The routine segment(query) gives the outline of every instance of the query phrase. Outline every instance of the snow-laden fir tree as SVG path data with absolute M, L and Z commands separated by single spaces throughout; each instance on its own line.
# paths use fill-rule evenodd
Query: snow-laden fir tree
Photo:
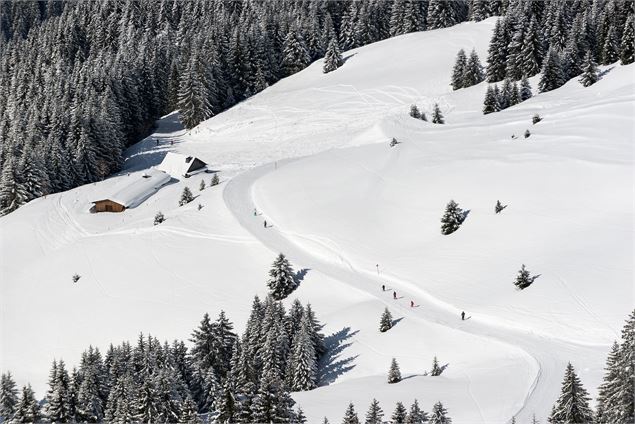
M 498 102 L 494 90 L 490 84 L 487 89 L 484 101 L 483 108 L 483 114 L 487 114 L 495 112 L 499 109 L 497 108 Z
M 541 121 L 542 119 L 539 114 L 534 114 L 532 117 L 532 122 L 534 125 Z
M 632 12 L 628 17 L 626 21 L 624 26 L 624 30 L 621 41 L 620 46 L 620 60 L 622 65 L 632 64 L 635 60 L 635 34 L 634 36 L 635 18 Z
M 384 414 L 382 409 L 379 403 L 376 399 L 373 399 L 365 416 L 365 424 L 383 424 L 383 418 Z
M 392 328 L 393 319 L 392 315 L 388 309 L 387 306 L 382 314 L 380 321 L 380 324 L 379 328 L 380 332 L 385 332 Z
M 206 187 L 205 180 L 203 179 L 201 179 L 201 181 L 199 185 L 199 191 L 203 191 Z
M 47 396 L 46 415 L 51 421 L 60 422 L 69 422 L 73 417 L 71 416 L 70 395 L 69 389 L 70 383 L 70 379 L 63 360 L 60 360 L 56 365 L 55 361 L 51 371 L 51 375 L 53 384 L 49 381 L 50 387 Z
M 422 424 L 428 420 L 428 416 L 420 407 L 417 399 L 416 398 L 411 406 L 405 421 L 408 424 Z
M 520 90 L 520 101 L 524 101 L 532 97 L 533 95 L 531 88 L 531 86 L 526 76 L 522 76 L 524 77 L 521 79 Z
M 579 423 L 582 424 L 592 422 L 594 417 L 592 411 L 589 406 L 589 394 L 583 386 L 572 365 L 568 363 L 562 385 L 560 396 L 553 407 L 549 420 L 550 423 L 575 424 Z
M 510 102 L 510 106 L 515 105 L 521 102 L 520 91 L 517 82 L 513 82 L 511 90 Z
M 342 66 L 343 62 L 343 59 L 340 51 L 338 42 L 336 37 L 334 37 L 330 40 L 324 59 L 323 72 L 326 73 L 332 72 Z
M 269 279 L 267 284 L 271 295 L 276 300 L 281 300 L 285 298 L 296 289 L 297 286 L 293 270 L 287 258 L 281 253 L 274 262 L 269 272 Z
M 16 406 L 15 412 L 11 421 L 15 423 L 32 423 L 39 422 L 42 418 L 39 404 L 29 383 L 23 387 L 21 395 Z
M 441 234 L 448 235 L 456 231 L 461 225 L 465 219 L 465 215 L 463 211 L 453 199 L 447 204 L 445 212 L 441 220 L 442 224 L 441 229 Z
M 180 75 L 179 89 L 178 94 L 178 104 L 181 122 L 188 129 L 192 129 L 201 122 L 212 116 L 212 108 L 209 102 L 207 87 L 203 78 L 204 73 L 202 64 L 197 54 L 193 54 Z
M 410 116 L 417 119 L 421 119 L 421 113 L 417 105 L 413 104 L 410 109 Z
M 603 380 L 598 389 L 597 406 L 595 420 L 596 423 L 608 424 L 608 422 L 605 418 L 605 413 L 604 408 L 611 398 L 615 396 L 616 391 L 616 387 L 615 383 L 621 370 L 618 368 L 620 351 L 619 344 L 615 340 L 606 359 L 605 373 Z
M 595 83 L 599 80 L 599 72 L 596 64 L 590 51 L 588 51 L 585 56 L 584 61 L 582 67 L 583 72 L 578 81 L 585 87 L 589 87 Z
M 503 24 L 504 20 L 499 18 L 496 23 L 489 46 L 488 51 L 487 67 L 486 72 L 488 82 L 497 82 L 503 80 L 506 74 L 507 44 L 506 35 L 506 31 Z
M 342 424 L 360 424 L 360 422 L 357 414 L 355 410 L 354 405 L 352 402 L 350 402 L 345 412 L 342 422 Z
M 556 89 L 563 85 L 566 81 L 559 53 L 555 48 L 550 48 L 545 59 L 542 70 L 542 74 L 538 85 L 540 92 L 547 92 Z
M 432 118 L 432 122 L 436 124 L 443 124 L 445 123 L 443 115 L 438 104 L 439 103 L 435 103 L 433 110 Z
M 405 407 L 402 402 L 397 402 L 396 405 L 395 409 L 391 417 L 391 423 L 400 424 L 404 424 L 406 423 L 407 415 L 407 411 Z
M 451 83 L 453 90 L 457 90 L 464 87 L 464 76 L 466 71 L 467 63 L 467 58 L 464 49 L 460 49 L 457 55 L 455 63 L 453 69 L 451 79 Z
M 522 71 L 523 75 L 530 77 L 539 73 L 541 69 L 543 56 L 543 44 L 538 22 L 535 15 L 532 16 L 524 37 L 523 44 L 521 48 L 522 66 Z
M 530 131 L 527 128 L 524 133 L 524 138 L 529 138 L 531 135 Z
M 287 75 L 291 75 L 303 69 L 310 64 L 311 59 L 303 38 L 298 29 L 293 25 L 289 30 L 283 44 L 282 59 L 282 67 Z
M 462 79 L 463 81 L 463 87 L 467 87 L 475 85 L 483 81 L 485 77 L 481 63 L 479 58 L 474 48 L 470 54 L 470 56 L 465 67 Z
M 530 272 L 526 268 L 524 264 L 522 264 L 521 268 L 518 273 L 518 274 L 514 283 L 517 288 L 522 290 L 530 286 L 535 280 L 538 276 L 531 276 Z
M 179 206 L 182 206 L 194 200 L 194 197 L 190 189 L 186 186 L 183 190 L 179 201 Z
M 445 409 L 443 405 L 439 400 L 433 407 L 431 414 L 430 413 L 428 424 L 451 424 L 452 422 L 451 418 L 447 415 L 448 413 L 447 409 Z
M 105 420 L 109 422 L 129 422 L 133 420 L 135 413 L 132 402 L 136 398 L 136 394 L 134 391 L 135 384 L 130 375 L 126 374 L 118 377 L 111 388 L 108 396 L 107 405 L 105 413 Z
M 165 221 L 165 218 L 162 212 L 160 211 L 158 211 L 155 216 L 153 224 L 156 226 Z
M 443 371 L 438 362 L 438 360 L 436 356 L 434 356 L 432 366 L 430 373 L 431 376 L 440 376 Z
M 197 408 L 196 404 L 191 397 L 187 397 L 183 404 L 178 422 L 186 424 L 201 424 L 202 422 L 197 412 Z
M 210 186 L 215 186 L 219 184 L 219 180 L 218 173 L 215 173 L 212 178 L 210 184 Z
M 160 401 L 154 385 L 150 376 L 146 376 L 141 383 L 138 394 L 134 401 L 133 408 L 135 414 L 134 416 L 135 420 L 149 423 L 158 421 L 159 415 Z
M 317 356 L 311 338 L 312 329 L 308 314 L 303 315 L 300 328 L 293 341 L 293 351 L 291 357 L 291 361 L 292 367 L 290 376 L 291 384 L 290 390 L 294 391 L 304 391 L 314 389 L 317 385 L 317 365 L 316 360 Z
M 400 382 L 402 378 L 401 375 L 400 371 L 399 366 L 395 358 L 392 358 L 392 359 L 388 374 L 388 383 L 395 383 Z
M 619 60 L 620 46 L 620 41 L 618 37 L 616 29 L 614 24 L 611 24 L 607 33 L 604 44 L 602 50 L 602 64 L 606 65 L 614 63 Z
M 293 414 L 292 408 L 294 403 L 288 392 L 284 390 L 283 385 L 279 377 L 272 373 L 265 373 L 261 381 L 259 388 L 253 404 L 252 414 L 254 422 L 288 422 Z
M 215 400 L 214 407 L 214 412 L 215 422 L 222 423 L 231 423 L 235 421 L 236 407 L 236 400 L 231 386 L 230 381 L 226 381 Z
M 502 85 L 500 93 L 497 97 L 500 110 L 506 109 L 512 105 L 511 100 L 513 88 L 513 84 L 509 78 L 505 78 Z
M 15 412 L 18 401 L 18 392 L 16 385 L 10 372 L 3 373 L 0 379 L 0 421 L 8 422 Z

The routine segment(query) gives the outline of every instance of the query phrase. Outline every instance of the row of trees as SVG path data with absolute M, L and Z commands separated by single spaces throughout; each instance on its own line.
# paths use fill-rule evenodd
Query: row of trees
M 479 58 L 475 50 L 473 48 L 468 61 L 464 49 L 459 50 L 453 70 L 451 80 L 451 85 L 454 91 L 455 90 L 472 86 L 481 82 L 486 78 Z
M 440 402 L 435 403 L 430 414 L 428 414 L 420 408 L 419 404 L 416 398 L 408 411 L 402 402 L 397 402 L 394 412 L 390 417 L 390 422 L 397 424 L 421 424 L 425 423 L 430 424 L 451 424 L 452 421 L 442 403 Z M 365 416 L 363 424 L 381 424 L 386 422 L 384 419 L 384 413 L 378 401 L 373 399 Z M 352 402 L 348 406 L 343 417 L 342 424 L 362 424 Z
M 438 102 L 433 105 L 432 119 L 432 123 L 437 124 L 444 124 L 445 120 L 442 112 L 440 108 Z M 428 120 L 425 111 L 421 111 L 416 104 L 411 105 L 409 115 L 416 119 L 420 119 L 427 122 Z
M 121 168 L 123 149 L 147 134 L 156 119 L 172 110 L 180 109 L 183 124 L 189 128 L 298 71 L 329 52 L 325 72 L 341 66 L 340 47 L 345 50 L 408 32 L 446 27 L 468 19 L 468 1 L 380 1 L 374 0 L 330 2 L 326 0 L 257 2 L 240 1 L 119 0 L 103 2 L 47 1 L 7 3 L 0 12 L 0 213 L 7 214 L 36 197 L 100 180 Z
M 500 90 L 498 84 L 488 85 L 484 101 L 483 113 L 487 114 L 500 111 L 524 101 L 532 97 L 533 94 L 529 82 L 526 77 L 523 77 L 519 86 L 518 82 L 514 81 L 513 82 L 508 78 L 505 79 Z
M 117 346 L 111 345 L 105 355 L 91 346 L 83 354 L 78 368 L 68 370 L 63 360 L 54 360 L 49 377 L 49 389 L 45 397 L 46 402 L 43 410 L 29 385 L 24 386 L 19 396 L 11 375 L 4 373 L 0 386 L 0 418 L 17 422 L 34 422 L 44 419 L 56 422 L 132 422 L 200 422 L 198 414 L 207 414 L 214 422 L 292 422 L 297 417 L 289 391 L 309 390 L 317 386 L 317 362 L 325 351 L 321 326 L 309 305 L 305 306 L 296 300 L 287 312 L 282 304 L 269 297 L 263 302 L 257 297 L 253 301 L 251 314 L 243 336 L 239 337 L 233 330 L 233 325 L 222 311 L 215 322 L 206 314 L 191 336 L 192 347 L 188 349 L 183 341 L 162 344 L 154 337 L 140 335 L 135 346 L 126 341 Z

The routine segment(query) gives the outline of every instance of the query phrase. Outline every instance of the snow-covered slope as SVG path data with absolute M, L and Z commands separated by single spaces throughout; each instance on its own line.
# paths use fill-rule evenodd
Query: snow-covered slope
M 310 269 L 294 296 L 311 303 L 322 321 L 331 351 L 322 364 L 320 389 L 293 395 L 313 423 L 326 415 L 332 423 L 340 420 L 350 400 L 363 412 L 375 396 L 389 414 L 398 400 L 409 403 L 416 397 L 427 411 L 440 399 L 456 422 L 505 422 L 515 414 L 524 421 L 534 413 L 544 419 L 555 399 L 566 361 L 573 361 L 590 393 L 595 393 L 608 347 L 632 306 L 633 135 L 634 97 L 633 66 L 609 68 L 601 82 L 585 90 L 575 81 L 502 112 L 486 116 L 480 113 L 485 84 L 451 93 L 448 83 L 456 50 L 475 48 L 484 59 L 494 20 L 440 30 L 406 35 L 347 52 L 347 64 L 331 74 L 321 74 L 321 61 L 186 133 L 173 113 L 160 121 L 156 134 L 129 149 L 125 172 L 106 181 L 39 199 L 0 220 L 1 259 L 0 270 L 0 368 L 11 370 L 20 384 L 30 380 L 40 397 L 44 394 L 49 365 L 54 356 L 76 364 L 84 347 L 135 338 L 140 330 L 167 339 L 186 339 L 205 311 L 215 316 L 223 308 L 241 333 L 254 294 L 264 295 L 267 270 L 278 252 L 285 252 L 297 267 Z M 197 191 L 203 174 L 168 184 L 139 206 L 118 214 L 89 214 L 90 202 L 105 197 L 160 162 L 167 150 L 197 156 L 221 173 L 222 185 Z M 440 236 L 438 223 L 445 205 L 452 197 L 471 212 L 461 230 L 449 236 Z M 436 126 L 407 117 L 412 102 L 428 112 L 439 101 L 449 124 Z M 521 263 L 542 276 L 524 292 L 514 291 L 512 282 Z M 389 333 L 378 333 L 379 316 L 386 305 L 400 321 Z M 388 386 L 385 377 L 391 358 L 396 357 L 407 380 Z M 424 377 L 435 354 L 447 368 L 441 377 Z M 176 206 L 185 185 L 200 197 L 185 207 Z M 396 301 L 379 289 L 383 282 L 403 296 Z M 496 199 L 510 205 L 499 216 L 492 213 Z M 156 228 L 151 222 L 159 209 L 168 219 Z M 545 120 L 531 126 L 531 116 L 538 111 Z M 387 141 L 394 136 L 403 142 L 391 150 Z M 529 140 L 510 138 L 531 130 Z M 466 310 L 469 320 L 460 322 L 459 311 Z M 82 278 L 74 285 L 70 277 L 77 272 Z M 263 218 L 274 225 L 264 230 Z M 256 206 L 264 215 L 252 216 Z

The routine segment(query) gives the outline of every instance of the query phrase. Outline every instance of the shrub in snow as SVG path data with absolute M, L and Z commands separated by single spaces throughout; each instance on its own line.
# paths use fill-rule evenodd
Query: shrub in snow
M 527 129 L 524 133 L 524 138 L 529 138 L 531 134 L 529 130 Z
M 182 192 L 181 197 L 179 202 L 179 206 L 182 206 L 194 200 L 194 197 L 189 187 L 185 187 Z
M 400 143 L 396 140 L 397 139 L 393 137 L 390 143 L 390 147 L 393 147 Z
M 74 274 L 72 277 L 73 284 L 74 283 L 75 283 L 82 277 L 78 274 Z
M 583 386 L 572 365 L 569 363 L 566 368 L 564 379 L 562 383 L 561 393 L 559 398 L 553 407 L 549 420 L 550 423 L 589 423 L 594 421 L 594 415 L 589 406 L 590 396 Z
M 203 208 L 203 205 L 199 203 L 197 207 L 199 211 Z
M 383 411 L 379 404 L 379 402 L 375 399 L 373 399 L 366 414 L 365 419 L 365 424 L 383 424 L 383 415 L 384 417 Z
M 276 300 L 281 300 L 285 298 L 296 289 L 297 285 L 294 276 L 294 272 L 289 262 L 283 254 L 281 253 L 274 262 L 270 271 L 269 272 L 269 277 L 268 286 L 272 297 Z
M 403 424 L 406 423 L 407 413 L 407 411 L 402 402 L 397 402 L 396 406 L 391 418 L 391 423 L 399 424 Z
M 202 179 L 199 186 L 199 190 L 202 191 L 206 188 L 206 185 L 204 179 Z
M 393 358 L 391 362 L 390 368 L 388 374 L 388 383 L 391 383 L 389 384 L 400 382 L 402 378 L 401 375 L 400 371 L 399 366 L 395 358 Z
M 534 114 L 532 118 L 532 122 L 534 125 L 541 121 L 542 119 L 539 114 Z
M 414 104 L 412 104 L 410 110 L 410 116 L 414 118 L 419 119 L 421 118 L 421 113 L 418 107 Z
M 165 218 L 161 211 L 157 212 L 154 218 L 154 224 L 155 226 L 165 221 Z
M 524 264 L 523 264 L 520 269 L 517 277 L 515 283 L 516 287 L 522 290 L 530 286 L 539 275 L 531 276 L 529 272 L 526 268 Z
M 391 314 L 387 307 L 386 307 L 383 313 L 382 314 L 380 321 L 380 326 L 379 328 L 380 332 L 385 332 L 392 328 L 392 323 L 393 319 Z
M 212 178 L 211 181 L 210 185 L 213 186 L 215 186 L 219 184 L 219 180 L 218 173 L 215 173 Z
M 355 411 L 353 403 L 351 402 L 348 406 L 345 413 L 342 423 L 343 424 L 360 424 L 360 422 L 356 412 Z
M 502 205 L 500 201 L 498 199 L 495 206 L 495 213 L 497 214 L 499 213 L 507 207 L 507 205 Z
M 448 235 L 456 231 L 460 226 L 463 222 L 465 218 L 465 214 L 461 208 L 459 208 L 457 203 L 453 200 L 451 200 L 446 207 L 446 210 L 441 220 L 442 224 L 441 229 L 442 234 Z
M 445 123 L 444 118 L 440 109 L 438 103 L 435 103 L 433 111 L 433 117 L 432 122 L 436 124 L 443 124 Z
M 431 370 L 430 375 L 433 376 L 438 376 L 442 374 L 443 370 L 439 365 L 437 357 L 435 356 L 433 359 L 432 369 Z

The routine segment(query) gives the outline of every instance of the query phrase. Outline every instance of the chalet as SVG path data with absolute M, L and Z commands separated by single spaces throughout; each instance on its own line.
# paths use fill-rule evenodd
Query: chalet
M 158 169 L 167 173 L 173 177 L 178 178 L 183 177 L 187 178 L 197 173 L 206 171 L 208 165 L 197 157 L 187 156 L 171 152 L 168 152 L 160 165 L 157 166 Z
M 155 193 L 163 186 L 171 180 L 171 176 L 165 172 L 156 169 L 152 169 L 142 175 L 135 174 L 134 179 L 118 191 L 104 199 L 93 201 L 94 207 L 94 212 L 122 212 L 126 209 L 138 206 Z

